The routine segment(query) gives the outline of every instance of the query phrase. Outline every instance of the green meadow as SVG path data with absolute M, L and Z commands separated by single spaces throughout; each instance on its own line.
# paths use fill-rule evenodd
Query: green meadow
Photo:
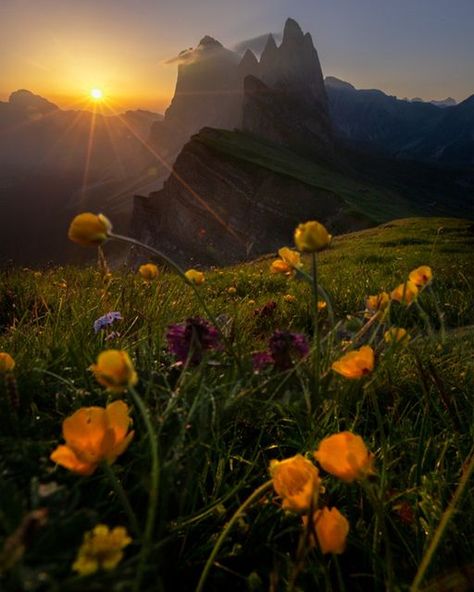
M 146 283 L 134 270 L 119 269 L 108 271 L 104 262 L 92 268 L 6 269 L 0 272 L 0 352 L 9 352 L 16 367 L 0 376 L 0 589 L 5 592 L 184 591 L 300 591 L 365 592 L 375 590 L 470 591 L 474 577 L 474 499 L 472 490 L 474 362 L 474 230 L 472 222 L 452 218 L 407 218 L 332 239 L 331 247 L 317 254 L 318 280 L 330 299 L 315 319 L 312 286 L 305 280 L 269 273 L 275 255 L 230 268 L 205 270 L 206 282 L 197 287 L 202 303 L 178 275 L 160 266 L 159 277 Z M 49 456 L 62 443 L 62 422 L 79 408 L 105 405 L 119 398 L 129 405 L 135 434 L 128 448 L 109 466 L 101 465 L 89 476 L 78 475 L 54 463 Z M 343 554 L 323 554 L 296 513 L 284 511 L 270 480 L 270 461 L 286 459 L 300 453 L 320 469 L 321 484 L 316 507 L 337 507 L 351 525 Z M 348 483 L 325 471 L 312 456 L 324 438 L 343 431 L 359 434 L 374 457 L 374 474 Z M 125 527 L 132 540 L 115 568 L 82 576 L 72 569 L 85 534 L 99 524 Z M 199 363 L 179 362 L 167 346 L 168 326 L 199 316 L 218 326 L 221 347 L 205 351 Z M 138 376 L 137 386 L 118 395 L 105 391 L 89 368 L 106 348 L 128 351 Z M 432 267 L 433 280 L 410 306 L 392 302 L 388 315 L 374 319 L 366 313 L 366 296 L 392 291 L 422 264 Z M 275 330 L 305 334 L 311 351 L 283 370 L 270 365 L 255 371 L 251 354 L 265 351 Z M 368 344 L 376 351 L 373 371 L 358 379 L 346 379 L 330 368 L 345 353 Z M 94 321 L 112 310 L 122 315 L 109 329 L 94 332 Z M 410 341 L 387 344 L 383 334 L 391 327 L 405 328 Z M 304 258 L 305 270 L 311 274 L 311 260 Z

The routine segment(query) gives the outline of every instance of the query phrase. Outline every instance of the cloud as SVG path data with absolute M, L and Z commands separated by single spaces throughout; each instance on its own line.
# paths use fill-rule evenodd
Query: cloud
M 241 41 L 236 44 L 233 48 L 236 53 L 243 54 L 248 49 L 252 50 L 255 54 L 259 55 L 262 53 L 270 33 L 262 35 Z M 271 33 L 273 36 L 277 44 L 281 41 L 282 37 L 282 33 Z
M 189 63 L 193 61 L 199 57 L 196 54 L 200 51 L 197 49 L 189 48 L 182 51 L 177 55 L 171 58 L 165 60 L 162 62 L 166 65 Z

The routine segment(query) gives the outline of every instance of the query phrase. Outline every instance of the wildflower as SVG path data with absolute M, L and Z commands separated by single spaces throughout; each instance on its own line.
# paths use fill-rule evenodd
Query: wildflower
M 348 520 L 340 513 L 338 509 L 334 507 L 330 509 L 327 507 L 315 512 L 312 517 L 314 528 L 319 546 L 323 554 L 329 553 L 338 554 L 342 554 L 345 549 L 347 536 L 350 528 Z M 303 515 L 303 524 L 307 528 L 309 518 Z M 314 546 L 314 537 L 310 537 L 310 541 Z
M 69 228 L 68 235 L 70 240 L 84 246 L 96 246 L 100 245 L 108 239 L 112 228 L 111 222 L 102 214 L 83 213 L 76 216 L 72 221 Z
M 63 437 L 66 443 L 57 447 L 49 457 L 52 461 L 76 473 L 83 475 L 91 475 L 102 461 L 112 464 L 119 455 L 125 451 L 134 435 L 133 431 L 128 432 L 130 424 L 129 409 L 124 401 L 118 400 L 108 405 L 105 409 L 101 407 L 85 407 L 78 410 L 63 421 L 62 431 Z
M 0 352 L 0 374 L 10 372 L 14 369 L 15 365 L 15 361 L 10 354 L 9 354 L 5 352 Z
M 191 353 L 190 364 L 197 364 L 201 362 L 204 352 L 220 348 L 219 336 L 218 329 L 203 319 L 198 317 L 187 319 L 184 323 L 169 325 L 166 337 L 169 351 L 173 353 L 181 363 L 185 363 Z
M 280 258 L 272 262 L 270 269 L 272 273 L 281 273 L 289 276 L 294 274 L 295 270 L 302 267 L 301 257 L 299 253 L 287 247 L 279 248 L 278 254 Z
M 263 305 L 265 306 L 255 309 L 254 314 L 254 316 L 261 317 L 259 318 L 264 318 L 272 316 L 275 311 L 277 307 L 277 303 L 274 301 L 268 301 L 268 302 Z
M 319 472 L 313 463 L 298 453 L 297 455 L 282 461 L 272 460 L 270 464 L 270 472 L 276 493 L 281 497 L 283 501 L 282 505 L 283 509 L 298 512 L 307 512 L 312 508 L 320 486 Z
M 227 289 L 228 294 L 233 295 L 235 295 L 237 292 L 237 288 L 233 286 L 232 286 Z
M 324 470 L 346 482 L 351 482 L 357 479 L 361 479 L 373 473 L 373 456 L 368 450 L 362 438 L 350 432 L 344 431 L 330 436 L 322 440 L 314 456 Z
M 111 311 L 100 317 L 94 321 L 93 327 L 96 334 L 101 330 L 110 326 L 117 320 L 123 320 L 122 314 L 118 311 Z
M 410 272 L 409 277 L 409 281 L 413 282 L 418 288 L 426 286 L 427 284 L 431 282 L 433 276 L 431 268 L 428 266 L 420 266 Z
M 291 294 L 287 294 L 283 296 L 283 300 L 288 303 L 293 303 L 297 300 L 295 296 Z
M 273 364 L 273 357 L 269 352 L 265 351 L 263 352 L 256 352 L 252 354 L 252 364 L 255 371 L 258 372 L 268 366 Z
M 100 353 L 97 359 L 97 363 L 90 366 L 90 369 L 93 373 L 97 381 L 109 391 L 113 393 L 119 393 L 124 391 L 127 387 L 134 386 L 138 381 L 138 377 L 128 353 L 122 350 L 109 349 Z
M 185 276 L 189 282 L 193 284 L 198 286 L 205 282 L 205 278 L 204 273 L 194 269 L 190 269 L 185 272 Z
M 371 295 L 367 297 L 366 302 L 366 308 L 369 314 L 374 314 L 378 312 L 383 312 L 388 307 L 390 300 L 390 295 L 386 292 L 382 292 L 376 295 Z
M 275 367 L 281 370 L 285 370 L 292 367 L 294 358 L 299 359 L 305 357 L 309 351 L 309 346 L 306 337 L 302 334 L 276 330 L 269 340 L 269 351 L 272 357 Z
M 411 339 L 407 332 L 404 328 L 392 327 L 385 332 L 383 337 L 384 337 L 385 342 L 389 344 L 405 342 L 406 343 Z
M 390 296 L 392 300 L 395 300 L 403 304 L 409 305 L 416 298 L 418 294 L 418 288 L 412 281 L 408 280 L 408 281 L 398 286 L 391 292 Z
M 358 379 L 373 371 L 374 365 L 374 350 L 369 346 L 362 346 L 360 349 L 351 351 L 343 356 L 332 364 L 332 369 L 346 378 L 351 379 Z
M 332 237 L 323 225 L 316 221 L 309 221 L 298 226 L 295 231 L 294 236 L 295 243 L 299 251 L 308 252 L 315 252 L 323 249 L 329 245 Z
M 317 304 L 317 308 L 319 312 L 327 308 L 327 302 L 322 300 L 319 300 Z
M 100 569 L 108 571 L 114 569 L 121 560 L 124 554 L 123 549 L 133 541 L 128 535 L 127 530 L 123 527 L 116 527 L 111 529 L 106 525 L 102 524 L 98 524 L 93 530 L 85 533 L 81 547 L 79 549 L 77 557 L 72 567 L 72 569 L 82 575 L 88 575 L 94 573 Z
M 154 263 L 149 263 L 139 266 L 138 272 L 142 277 L 145 281 L 151 281 L 157 278 L 159 274 L 158 268 Z

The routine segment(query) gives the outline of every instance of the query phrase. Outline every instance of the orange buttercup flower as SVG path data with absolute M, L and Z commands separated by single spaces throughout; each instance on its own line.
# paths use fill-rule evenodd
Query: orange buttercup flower
M 50 459 L 73 472 L 83 475 L 91 475 L 101 462 L 113 463 L 119 455 L 125 451 L 134 435 L 134 431 L 129 431 L 131 420 L 129 416 L 129 408 L 124 401 L 118 400 L 108 405 L 105 409 L 101 407 L 93 407 L 81 408 L 63 421 L 62 433 L 66 444 L 58 446 L 50 455 Z
M 283 300 L 288 303 L 293 303 L 297 300 L 295 296 L 291 294 L 286 294 L 283 296 Z
M 373 467 L 373 454 L 369 452 L 362 438 L 350 432 L 344 431 L 330 436 L 322 440 L 317 451 L 314 454 L 315 458 L 324 470 L 346 482 L 351 482 L 357 479 L 361 479 L 374 472 Z
M 327 302 L 322 300 L 319 300 L 317 304 L 317 307 L 318 311 L 321 311 L 327 308 Z
M 362 346 L 360 349 L 351 351 L 343 356 L 332 364 L 332 369 L 346 378 L 351 379 L 358 379 L 373 371 L 374 367 L 374 352 L 371 346 Z
M 198 286 L 205 282 L 205 277 L 204 273 L 194 269 L 189 269 L 184 274 L 187 280 L 191 283 Z
M 278 255 L 281 258 L 273 261 L 270 267 L 270 271 L 273 273 L 281 273 L 287 275 L 292 275 L 295 273 L 295 269 L 298 269 L 302 267 L 301 257 L 299 253 L 287 247 L 279 248 Z
M 419 288 L 425 286 L 431 282 L 433 275 L 432 271 L 430 267 L 425 265 L 426 266 L 421 266 L 411 271 L 409 275 L 409 280 L 415 284 Z
M 410 337 L 405 329 L 397 327 L 392 327 L 385 332 L 383 337 L 386 343 L 390 344 L 395 343 L 400 343 L 402 342 L 407 343 L 410 339 Z
M 72 221 L 69 228 L 68 235 L 70 240 L 84 246 L 96 246 L 100 245 L 107 240 L 112 229 L 112 223 L 102 214 L 83 213 L 76 216 Z
M 330 509 L 327 507 L 315 512 L 312 517 L 314 528 L 320 549 L 323 554 L 329 553 L 338 554 L 342 554 L 346 546 L 346 542 L 350 527 L 347 519 L 340 513 L 338 509 L 334 507 Z M 303 515 L 303 524 L 307 529 L 308 523 L 308 517 Z M 314 537 L 310 537 L 311 544 L 314 545 Z
M 109 391 L 115 393 L 121 393 L 127 388 L 135 385 L 138 381 L 138 377 L 128 353 L 124 351 L 111 349 L 101 352 L 97 359 L 97 363 L 90 366 L 90 370 L 94 373 L 96 380 Z
M 15 361 L 10 354 L 9 354 L 5 352 L 0 352 L 0 374 L 10 372 L 14 369 L 15 365 Z
M 366 307 L 369 313 L 375 314 L 376 312 L 383 311 L 387 308 L 390 302 L 390 295 L 386 292 L 382 292 L 376 295 L 371 295 L 367 297 L 366 302 Z
M 408 281 L 398 286 L 391 292 L 390 296 L 392 300 L 395 300 L 403 304 L 409 305 L 416 298 L 418 294 L 418 287 L 412 281 L 408 280 Z
M 144 264 L 139 267 L 138 272 L 144 280 L 148 281 L 152 281 L 158 277 L 159 273 L 158 267 L 152 263 L 147 263 L 149 264 Z
M 276 492 L 283 500 L 282 507 L 286 510 L 290 510 L 296 512 L 304 512 L 311 509 L 320 486 L 319 472 L 313 463 L 300 454 L 281 461 L 276 460 L 272 460 L 270 466 L 270 473 L 273 481 L 273 485 Z
M 295 244 L 299 251 L 306 252 L 315 252 L 323 249 L 328 246 L 332 238 L 323 225 L 316 221 L 310 221 L 299 225 L 295 230 L 294 235 Z

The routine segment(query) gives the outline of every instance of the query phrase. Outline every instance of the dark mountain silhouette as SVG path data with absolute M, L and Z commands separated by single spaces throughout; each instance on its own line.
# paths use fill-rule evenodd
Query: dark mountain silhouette
M 86 209 L 107 211 L 122 224 L 127 224 L 131 213 L 133 191 L 153 189 L 154 162 L 138 137 L 146 140 L 153 122 L 161 116 L 146 111 L 128 112 L 119 116 L 110 116 L 83 110 L 63 110 L 45 99 L 26 90 L 13 92 L 8 102 L 0 102 L 0 200 L 2 204 L 2 215 L 0 219 L 0 263 L 12 258 L 22 263 L 53 260 L 63 263 L 76 254 L 69 247 L 65 232 L 69 220 L 76 212 Z M 19 233 L 28 239 L 19 240 Z
M 337 136 L 356 147 L 374 152 L 403 158 L 419 160 L 453 166 L 468 166 L 474 164 L 474 114 L 472 106 L 474 95 L 461 103 L 441 108 L 430 102 L 414 100 L 409 101 L 390 96 L 379 90 L 359 90 L 350 84 L 332 77 L 327 77 L 325 83 L 328 95 L 331 117 Z

